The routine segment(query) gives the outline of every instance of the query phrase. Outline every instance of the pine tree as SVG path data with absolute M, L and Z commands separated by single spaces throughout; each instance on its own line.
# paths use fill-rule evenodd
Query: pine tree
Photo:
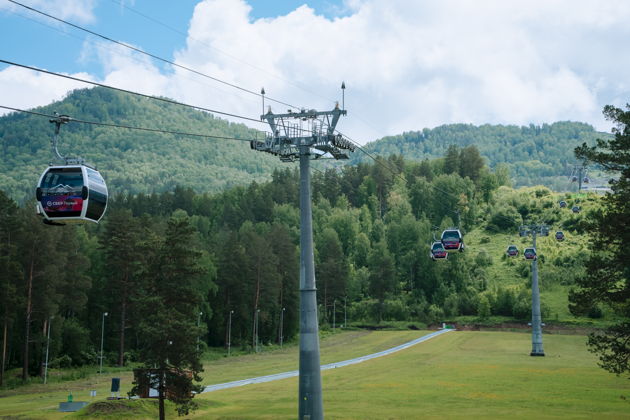
M 18 209 L 16 203 L 0 191 L 0 306 L 1 310 L 0 317 L 0 326 L 2 329 L 2 346 L 1 348 L 2 358 L 0 366 L 0 386 L 2 386 L 6 362 L 8 342 L 8 335 L 9 327 L 14 323 L 20 301 L 17 284 L 22 277 L 22 273 L 21 268 L 16 259 L 17 255 L 16 238 L 20 235 L 21 227 L 18 216 Z
M 130 210 L 112 210 L 106 220 L 105 229 L 101 238 L 101 242 L 105 256 L 105 263 L 108 280 L 107 290 L 112 300 L 113 317 L 120 316 L 119 323 L 119 345 L 118 366 L 124 366 L 125 339 L 129 320 L 132 316 L 134 309 L 133 305 L 135 296 L 135 291 L 139 290 L 140 274 L 140 268 L 145 261 L 145 250 L 141 243 L 142 239 L 142 230 L 138 221 L 133 218 Z

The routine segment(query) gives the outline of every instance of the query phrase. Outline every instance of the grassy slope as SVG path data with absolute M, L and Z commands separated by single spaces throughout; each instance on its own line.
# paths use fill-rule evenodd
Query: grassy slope
M 522 194 L 527 190 L 533 201 L 549 200 L 554 203 L 552 208 L 544 210 L 544 216 L 533 216 L 534 220 L 546 220 L 545 217 L 556 220 L 550 226 L 549 236 L 545 237 L 537 236 L 537 253 L 543 256 L 544 260 L 539 260 L 539 280 L 542 304 L 548 308 L 548 316 L 542 321 L 585 326 L 602 326 L 610 323 L 610 316 L 603 319 L 593 319 L 585 317 L 575 317 L 569 311 L 568 293 L 574 280 L 575 272 L 554 264 L 555 261 L 570 258 L 583 259 L 588 255 L 588 236 L 562 227 L 564 223 L 571 222 L 587 216 L 588 212 L 597 208 L 601 196 L 589 194 L 587 199 L 583 198 L 579 201 L 568 199 L 569 195 L 562 193 L 555 193 L 543 199 L 535 199 L 532 193 L 536 188 L 519 190 Z M 526 247 L 532 247 L 532 236 L 521 237 L 516 233 L 491 233 L 482 228 L 477 228 L 466 234 L 466 242 L 471 259 L 484 250 L 492 257 L 492 264 L 485 268 L 488 288 L 492 290 L 498 286 L 515 288 L 528 285 L 531 279 L 529 270 L 530 262 L 524 260 L 522 253 Z M 518 257 L 507 258 L 504 253 L 510 243 L 518 246 L 520 253 Z M 582 205 L 582 212 L 576 216 L 569 209 L 574 204 Z M 555 233 L 558 229 L 565 233 L 565 240 L 560 242 L 555 239 Z M 561 200 L 567 200 L 569 208 L 560 209 L 557 203 Z
M 456 331 L 395 354 L 356 365 L 323 372 L 325 411 L 327 419 L 440 418 L 466 417 L 483 418 L 630 418 L 630 384 L 627 379 L 615 377 L 596 366 L 596 358 L 586 351 L 584 335 L 544 335 L 545 358 L 530 358 L 531 335 L 523 333 L 491 332 L 462 332 Z M 208 419 L 294 419 L 297 411 L 297 377 L 265 384 L 253 385 L 198 395 L 196 400 L 200 405 L 200 410 L 185 418 Z M 1 395 L 0 418 L 4 416 L 39 419 L 83 418 L 118 419 L 146 419 L 155 417 L 155 407 L 146 402 L 137 407 L 138 403 L 102 406 L 103 414 L 98 416 L 84 412 L 69 414 L 55 412 L 58 402 L 64 400 L 68 388 L 84 390 L 74 392 L 75 400 L 85 399 L 92 384 L 81 381 L 74 383 L 54 384 L 46 391 L 41 385 L 15 393 Z M 224 358 L 206 364 L 205 383 L 213 383 L 296 369 L 298 350 L 296 346 L 288 346 L 281 350 L 255 355 Z M 322 339 L 322 364 L 384 349 L 423 335 L 422 331 L 349 331 Z M 108 395 L 105 383 L 99 389 L 99 400 Z M 123 394 L 130 388 L 130 380 L 123 379 Z M 177 418 L 173 408 L 169 406 L 168 418 Z
M 342 419 L 472 418 L 630 418 L 630 385 L 626 379 L 613 376 L 596 367 L 595 357 L 586 351 L 583 336 L 545 335 L 546 358 L 533 358 L 528 355 L 531 343 L 529 334 L 488 332 L 454 332 L 393 355 L 345 368 L 324 372 L 323 377 L 326 419 Z M 217 419 L 273 419 L 294 418 L 297 411 L 297 377 L 276 382 L 203 394 L 198 399 L 208 401 L 208 406 L 195 414 L 192 418 Z
M 66 417 L 70 414 L 56 412 L 59 402 L 66 401 L 68 395 L 71 391 L 75 401 L 102 401 L 109 393 L 111 377 L 121 377 L 121 395 L 125 396 L 130 389 L 133 378 L 131 371 L 121 371 L 109 372 L 106 366 L 101 379 L 97 374 L 81 380 L 64 382 L 54 382 L 47 385 L 39 384 L 30 385 L 12 390 L 0 392 L 0 420 L 7 416 L 25 416 L 30 419 L 58 419 Z M 235 356 L 206 362 L 203 383 L 212 384 L 285 371 L 296 370 L 298 366 L 298 350 L 294 343 L 279 350 L 252 355 Z M 351 331 L 325 337 L 321 341 L 321 359 L 323 364 L 343 360 L 383 350 L 392 347 L 421 336 L 422 332 L 414 331 L 383 332 Z M 132 416 L 130 412 L 124 412 L 122 417 L 143 418 L 140 414 Z M 89 390 L 97 390 L 97 398 L 89 398 Z

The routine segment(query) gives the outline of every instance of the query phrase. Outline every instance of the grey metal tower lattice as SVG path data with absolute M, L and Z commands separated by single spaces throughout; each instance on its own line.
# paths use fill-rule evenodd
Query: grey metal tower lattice
M 267 121 L 271 129 L 271 134 L 263 141 L 251 141 L 250 146 L 254 150 L 270 153 L 279 157 L 281 161 L 292 162 L 299 158 L 300 168 L 300 320 L 299 396 L 298 419 L 303 420 L 323 420 L 323 403 L 321 379 L 317 308 L 312 229 L 311 183 L 310 178 L 310 160 L 328 157 L 336 159 L 348 159 L 347 151 L 354 151 L 354 146 L 339 134 L 335 134 L 335 127 L 340 117 L 347 114 L 337 104 L 332 111 L 319 112 L 313 109 L 296 112 L 289 111 L 285 114 L 273 114 L 270 108 L 266 114 L 261 115 L 261 119 Z

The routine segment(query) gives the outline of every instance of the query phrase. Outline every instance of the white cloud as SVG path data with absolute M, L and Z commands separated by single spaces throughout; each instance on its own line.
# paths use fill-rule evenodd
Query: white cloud
M 13 107 L 23 109 L 29 109 L 34 107 L 46 105 L 54 101 L 62 100 L 70 90 L 87 87 L 84 83 L 74 81 L 28 70 L 16 67 L 8 67 L 0 72 L 0 92 L 2 92 L 2 98 L 7 99 L 9 104 Z M 83 73 L 71 74 L 71 76 L 86 79 L 90 79 L 90 75 Z M 0 109 L 0 116 L 11 111 Z
M 74 23 L 91 23 L 95 21 L 94 10 L 96 4 L 96 0 L 25 0 L 20 2 L 27 6 L 37 9 L 55 16 L 61 19 L 68 20 L 73 20 Z M 28 13 L 35 18 L 39 19 L 42 17 L 33 12 L 29 12 L 24 8 L 15 4 L 5 1 L 0 4 L 0 10 L 8 10 L 26 14 Z
M 254 20 L 250 15 L 251 7 L 245 0 L 205 0 L 196 5 L 188 30 L 189 37 L 185 48 L 174 53 L 176 62 L 255 92 L 263 86 L 274 111 L 283 113 L 288 106 L 271 102 L 270 98 L 309 108 L 332 109 L 335 100 L 341 100 L 340 83 L 345 80 L 348 116 L 338 124 L 340 130 L 363 143 L 383 136 L 447 123 L 538 124 L 560 120 L 585 121 L 604 131 L 611 127 L 601 117 L 601 108 L 608 103 L 623 106 L 630 96 L 630 45 L 627 41 L 630 36 L 630 2 L 619 0 L 569 0 L 514 2 L 499 0 L 462 1 L 345 0 L 337 18 L 327 19 L 305 5 L 284 16 Z M 257 118 L 262 109 L 260 98 L 180 69 L 170 69 L 118 47 L 97 43 L 86 46 L 84 60 L 95 59 L 104 65 L 106 83 L 147 93 L 164 95 L 193 104 Z M 58 83 L 47 88 L 42 82 L 43 97 L 59 96 Z M 11 74 L 6 70 L 0 73 L 0 90 L 2 81 Z M 33 86 L 40 79 L 32 77 L 25 82 Z
M 630 94 L 630 77 L 625 70 L 630 62 L 626 22 L 630 16 L 630 2 L 553 1 L 507 2 L 498 0 L 476 1 L 349 1 L 343 4 L 355 13 L 330 20 L 303 6 L 284 16 L 255 20 L 249 17 L 250 6 L 242 0 L 206 0 L 196 6 L 191 22 L 187 48 L 175 54 L 178 61 L 254 90 L 264 85 L 268 96 L 311 108 L 332 108 L 333 100 L 340 99 L 339 84 L 346 80 L 346 106 L 350 114 L 338 127 L 364 142 L 384 135 L 454 122 L 520 124 L 573 120 L 590 122 L 600 129 L 608 129 L 601 116 L 602 106 Z M 233 111 L 254 114 L 260 109 L 256 97 L 217 97 L 216 107 L 230 107 Z M 217 51 L 225 51 L 281 77 L 272 77 Z M 191 100 L 200 100 L 203 94 L 197 90 L 183 94 Z M 309 92 L 295 88 L 295 84 L 308 87 Z M 284 106 L 273 104 L 275 111 L 284 111 Z

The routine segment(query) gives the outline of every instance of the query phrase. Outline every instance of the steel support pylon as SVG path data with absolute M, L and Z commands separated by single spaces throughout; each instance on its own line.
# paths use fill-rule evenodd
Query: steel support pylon
M 321 111 L 301 109 L 298 113 L 291 110 L 284 114 L 274 114 L 269 107 L 266 114 L 261 115 L 261 120 L 266 120 L 269 124 L 272 133 L 262 141 L 257 140 L 249 142 L 251 149 L 269 153 L 279 157 L 282 162 L 293 162 L 298 158 L 300 163 L 300 292 L 299 372 L 298 420 L 323 420 L 323 400 L 320 362 L 316 289 L 313 242 L 310 166 L 310 160 L 323 158 L 348 159 L 347 151 L 354 151 L 355 147 L 340 134 L 335 134 L 335 127 L 340 117 L 348 113 L 343 109 L 339 109 L 338 103 L 332 111 Z
M 542 339 L 542 324 L 540 304 L 540 295 L 538 277 L 538 262 L 537 258 L 532 261 L 532 322 L 532 350 L 529 356 L 545 356 Z M 534 230 L 533 235 L 533 244 L 535 250 L 536 248 L 536 233 Z
M 299 366 L 299 420 L 323 420 L 323 406 L 318 329 L 318 322 L 312 229 L 311 185 L 310 180 L 310 148 L 303 145 L 300 149 L 300 250 L 301 254 L 300 263 L 300 313 Z

